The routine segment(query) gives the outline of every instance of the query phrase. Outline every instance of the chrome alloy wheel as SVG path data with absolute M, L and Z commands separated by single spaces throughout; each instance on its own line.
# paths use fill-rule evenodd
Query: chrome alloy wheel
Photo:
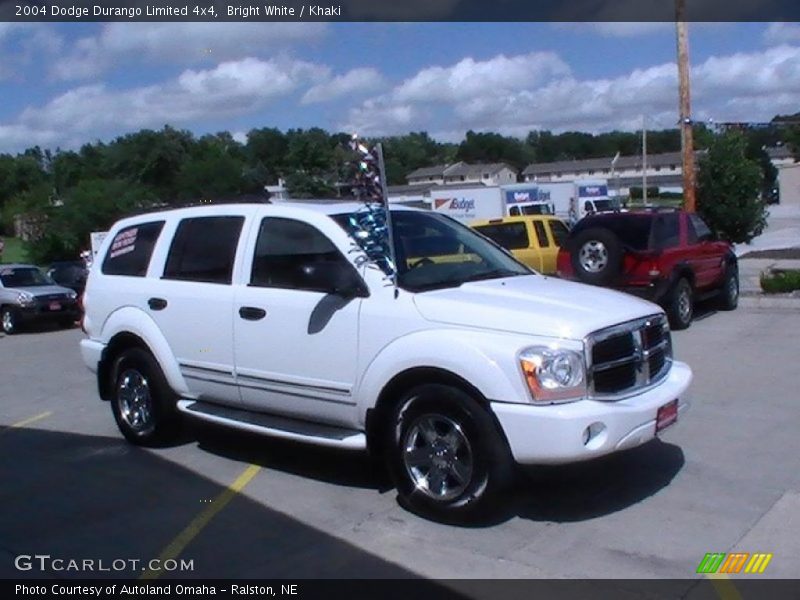
M 425 414 L 416 419 L 407 431 L 402 446 L 402 459 L 406 470 L 416 488 L 427 496 L 436 500 L 450 500 L 462 494 L 470 483 L 473 471 L 473 453 L 469 442 L 458 423 L 445 416 L 437 414 Z
M 120 416 L 131 429 L 137 433 L 144 433 L 154 427 L 152 410 L 153 404 L 148 382 L 145 376 L 136 369 L 128 369 L 122 373 L 119 379 L 117 392 Z
M 683 322 L 688 322 L 691 316 L 692 310 L 692 301 L 690 291 L 687 289 L 682 290 L 678 298 L 678 312 L 680 317 Z
M 580 249 L 579 254 L 579 260 L 582 267 L 586 272 L 596 273 L 601 271 L 608 265 L 609 259 L 608 251 L 604 243 L 596 240 L 585 243 Z
M 2 328 L 5 333 L 10 334 L 14 332 L 15 328 L 14 317 L 10 310 L 4 310 L 2 313 Z

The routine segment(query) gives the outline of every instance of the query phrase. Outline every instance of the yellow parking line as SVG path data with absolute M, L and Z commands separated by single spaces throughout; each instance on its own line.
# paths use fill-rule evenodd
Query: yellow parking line
M 52 410 L 44 412 L 1 429 L 0 430 L 0 434 L 1 434 L 10 430 L 17 429 L 24 427 L 38 421 L 48 417 L 52 415 Z
M 162 552 L 158 558 L 161 564 L 170 559 L 174 560 L 178 558 L 187 546 L 230 501 L 248 484 L 259 471 L 261 467 L 254 465 L 249 465 L 239 476 L 235 481 L 218 495 L 182 532 L 178 534 Z M 157 579 L 163 571 L 155 571 L 148 569 L 138 578 L 142 580 Z
M 714 574 L 708 574 L 706 575 L 710 580 L 721 600 L 742 600 L 742 597 L 732 581 L 728 575 L 723 573 L 718 573 Z

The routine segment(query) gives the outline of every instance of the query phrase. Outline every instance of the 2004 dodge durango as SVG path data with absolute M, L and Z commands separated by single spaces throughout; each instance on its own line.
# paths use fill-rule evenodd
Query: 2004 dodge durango
M 364 206 L 356 203 L 213 205 L 153 213 L 122 220 L 112 228 L 91 271 L 85 294 L 83 360 L 97 375 L 100 397 L 109 401 L 121 433 L 134 444 L 157 444 L 175 435 L 183 417 L 323 446 L 370 451 L 385 460 L 404 506 L 441 518 L 468 518 L 486 507 L 510 480 L 514 464 L 554 464 L 581 461 L 641 445 L 678 419 L 688 405 L 684 397 L 692 377 L 690 367 L 673 359 L 669 327 L 663 311 L 655 304 L 618 292 L 540 276 L 487 238 L 448 218 L 431 212 L 402 208 L 391 210 L 397 274 L 396 284 L 368 251 L 353 218 Z

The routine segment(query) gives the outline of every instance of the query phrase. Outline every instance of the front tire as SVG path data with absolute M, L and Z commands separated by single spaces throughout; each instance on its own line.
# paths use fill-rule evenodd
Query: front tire
M 670 326 L 674 330 L 682 330 L 689 327 L 693 318 L 693 293 L 691 285 L 687 279 L 681 278 L 676 283 L 670 295 L 666 308 Z
M 12 307 L 4 306 L 0 312 L 0 321 L 3 332 L 7 335 L 12 335 L 18 332 L 19 328 L 19 318 L 15 309 Z
M 124 351 L 115 362 L 113 372 L 114 384 L 111 402 L 115 420 L 121 432 L 128 441 L 136 445 L 147 446 L 156 446 L 161 445 L 175 438 L 179 431 L 179 422 L 177 410 L 175 405 L 176 397 L 170 388 L 155 358 L 148 352 L 140 348 L 134 348 Z
M 394 413 L 387 455 L 389 469 L 395 483 L 401 505 L 415 512 L 442 520 L 456 522 L 467 521 L 487 512 L 495 498 L 510 482 L 513 472 L 513 463 L 505 441 L 490 414 L 473 398 L 457 388 L 438 384 L 428 384 L 414 388 L 403 397 Z
M 720 292 L 718 303 L 720 309 L 726 311 L 731 311 L 736 309 L 738 305 L 739 291 L 739 280 L 738 267 L 734 266 L 729 266 Z

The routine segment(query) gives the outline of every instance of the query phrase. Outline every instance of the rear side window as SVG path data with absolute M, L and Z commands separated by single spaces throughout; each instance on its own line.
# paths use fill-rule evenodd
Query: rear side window
M 550 243 L 548 239 L 544 224 L 540 221 L 534 221 L 533 223 L 537 238 L 539 247 L 544 248 L 549 247 Z
M 690 214 L 688 224 L 688 234 L 690 243 L 696 243 L 699 241 L 704 241 L 711 240 L 713 237 L 712 233 L 703 220 L 698 216 L 694 214 Z
M 653 227 L 653 242 L 656 249 L 663 249 L 678 246 L 680 241 L 679 228 L 679 216 L 677 213 L 660 215 L 655 220 Z
M 550 222 L 551 232 L 556 245 L 560 247 L 565 246 L 569 233 L 569 231 L 566 226 L 560 221 L 554 220 Z
M 101 270 L 103 274 L 139 277 L 145 277 L 154 247 L 165 222 L 159 221 L 136 225 L 122 229 L 114 237 L 102 265 Z
M 306 270 L 310 267 L 318 267 L 346 261 L 332 242 L 316 228 L 304 222 L 284 218 L 268 217 L 262 221 L 256 245 L 250 281 L 251 286 L 280 288 L 310 291 L 325 291 L 326 287 L 323 282 L 315 282 Z
M 506 224 L 485 225 L 474 228 L 479 232 L 492 240 L 503 248 L 510 250 L 527 248 L 529 245 L 529 239 L 525 223 L 504 223 Z
M 244 220 L 243 216 L 223 216 L 221 217 L 201 217 L 185 219 L 180 222 L 170 248 L 164 273 L 164 278 L 191 281 L 224 284 L 231 284 L 234 260 Z

